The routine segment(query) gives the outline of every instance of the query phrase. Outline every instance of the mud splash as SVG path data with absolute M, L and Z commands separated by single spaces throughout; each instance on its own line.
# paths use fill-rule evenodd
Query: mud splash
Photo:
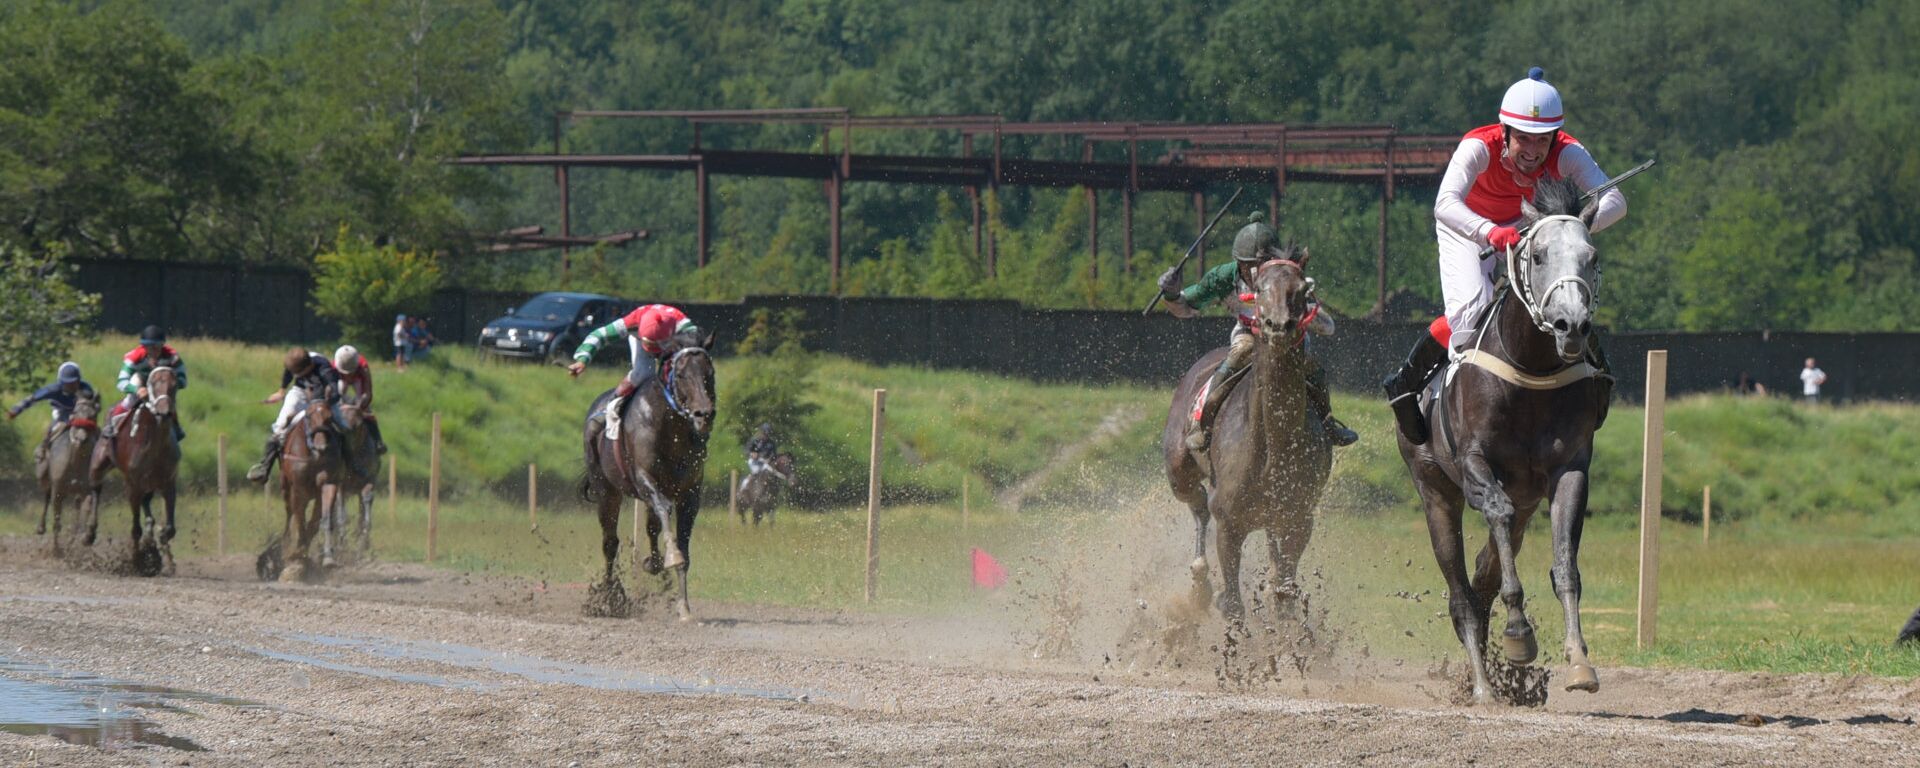
M 137 715 L 138 710 L 184 711 L 174 702 L 189 701 L 245 708 L 263 707 L 254 702 L 162 686 L 133 683 L 67 671 L 51 666 L 0 657 L 0 731 L 32 736 L 47 735 L 72 744 L 115 750 L 155 747 L 194 752 L 206 750 L 189 739 L 163 733 L 156 724 Z

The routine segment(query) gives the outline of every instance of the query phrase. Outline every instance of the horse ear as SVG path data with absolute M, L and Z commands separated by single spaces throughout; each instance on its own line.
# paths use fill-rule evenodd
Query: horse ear
M 1596 218 L 1599 201 L 1596 199 L 1587 203 L 1582 209 L 1579 214 L 1580 219 L 1590 230 Z
M 711 351 L 716 336 L 716 332 L 708 331 L 703 334 L 700 340 L 699 346 L 703 349 Z
M 1543 217 L 1539 210 L 1534 207 L 1529 199 L 1522 198 L 1522 215 L 1524 222 L 1528 225 L 1532 224 Z
M 1300 246 L 1298 250 L 1299 255 L 1298 262 L 1303 272 L 1310 258 L 1310 249 L 1305 246 Z

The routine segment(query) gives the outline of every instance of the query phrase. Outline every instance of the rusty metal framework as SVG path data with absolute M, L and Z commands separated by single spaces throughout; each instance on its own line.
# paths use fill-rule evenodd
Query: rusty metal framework
M 570 235 L 554 236 L 545 235 L 543 226 L 534 225 L 514 228 L 495 233 L 480 234 L 475 238 L 487 243 L 480 251 L 492 253 L 560 249 L 567 250 L 573 247 L 589 247 L 602 244 L 622 248 L 629 242 L 649 239 L 650 231 L 643 228 L 600 235 L 574 236 Z
M 1281 123 L 1201 124 L 1142 122 L 1011 122 L 998 115 L 861 116 L 841 107 L 762 110 L 575 110 L 555 113 L 552 154 L 471 155 L 451 161 L 463 165 L 553 167 L 560 192 L 561 241 L 572 237 L 569 172 L 573 168 L 618 168 L 693 172 L 698 204 L 698 263 L 703 267 L 709 258 L 711 209 L 708 178 L 713 174 L 821 180 L 828 204 L 832 291 L 840 290 L 842 191 L 847 182 L 871 182 L 955 186 L 966 189 L 972 207 L 974 251 L 991 275 L 997 272 L 997 249 L 982 217 L 982 191 L 1011 186 L 1085 189 L 1088 198 L 1091 269 L 1098 271 L 1099 190 L 1121 192 L 1123 270 L 1132 271 L 1134 205 L 1138 193 L 1183 192 L 1193 195 L 1197 229 L 1206 223 L 1206 191 L 1228 185 L 1266 186 L 1274 211 L 1291 183 L 1308 182 L 1376 185 L 1380 188 L 1377 312 L 1386 298 L 1387 208 L 1399 187 L 1437 185 L 1458 137 L 1402 134 L 1389 125 L 1293 126 Z M 692 148 L 680 154 L 562 154 L 561 141 L 566 125 L 582 119 L 679 120 L 692 132 Z M 820 131 L 814 151 L 720 148 L 703 144 L 703 127 L 742 125 L 811 125 Z M 956 155 L 895 155 L 855 152 L 856 136 L 881 129 L 942 132 L 959 137 Z M 1081 157 L 1072 161 L 1009 155 L 1004 147 L 1008 137 L 1078 137 Z M 1123 146 L 1125 160 L 1096 158 L 1119 153 L 1095 151 L 1101 145 Z

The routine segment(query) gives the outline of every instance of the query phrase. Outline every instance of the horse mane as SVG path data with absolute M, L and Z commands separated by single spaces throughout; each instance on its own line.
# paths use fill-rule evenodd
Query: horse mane
M 1564 178 L 1542 179 L 1536 184 L 1531 205 L 1541 216 L 1564 215 L 1578 216 L 1581 212 L 1581 192 L 1571 179 Z

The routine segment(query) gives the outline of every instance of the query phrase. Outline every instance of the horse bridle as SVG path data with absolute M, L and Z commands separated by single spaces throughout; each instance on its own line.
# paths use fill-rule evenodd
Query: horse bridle
M 662 383 L 662 389 L 667 405 L 672 412 L 690 421 L 694 418 L 686 409 L 681 406 L 675 394 L 675 374 L 678 369 L 678 363 L 682 357 L 693 353 L 706 354 L 705 350 L 699 347 L 687 347 L 673 354 L 667 361 L 665 374 Z
M 1542 231 L 1542 224 L 1557 221 L 1565 221 L 1585 224 L 1579 216 L 1561 214 L 1543 217 L 1532 223 L 1517 247 L 1506 248 L 1506 267 L 1515 294 L 1538 330 L 1550 334 L 1553 330 L 1551 323 L 1544 318 L 1544 308 L 1557 290 L 1568 285 L 1578 286 L 1582 295 L 1582 304 L 1590 313 L 1596 296 L 1596 288 L 1576 273 L 1564 276 L 1550 284 L 1542 294 L 1535 296 L 1532 283 L 1533 249 L 1536 235 Z M 1520 265 L 1525 265 L 1524 274 L 1520 269 Z
M 1305 265 L 1306 259 L 1296 260 L 1285 258 L 1274 258 L 1263 262 L 1254 268 L 1253 275 L 1257 282 L 1260 271 L 1270 266 L 1281 264 L 1292 266 L 1300 271 L 1306 286 L 1307 302 L 1308 307 L 1300 321 L 1301 332 L 1294 344 L 1302 344 L 1307 334 L 1306 328 L 1316 319 L 1321 307 L 1315 292 L 1316 284 L 1311 278 L 1305 276 Z M 1258 294 L 1242 296 L 1242 301 L 1254 305 L 1254 317 L 1259 320 L 1259 306 L 1253 303 Z M 1257 323 L 1248 329 L 1257 335 L 1259 333 Z
M 154 374 L 164 370 L 172 376 L 173 370 L 170 366 L 155 366 L 139 379 L 138 386 L 149 386 L 149 397 L 143 399 L 133 411 L 127 414 L 127 418 L 130 422 L 128 434 L 129 438 L 137 437 L 139 427 L 138 412 L 144 410 L 152 414 L 158 419 L 163 418 L 154 405 L 172 399 L 173 395 L 171 391 L 167 394 L 154 397 L 150 387 L 150 383 Z

